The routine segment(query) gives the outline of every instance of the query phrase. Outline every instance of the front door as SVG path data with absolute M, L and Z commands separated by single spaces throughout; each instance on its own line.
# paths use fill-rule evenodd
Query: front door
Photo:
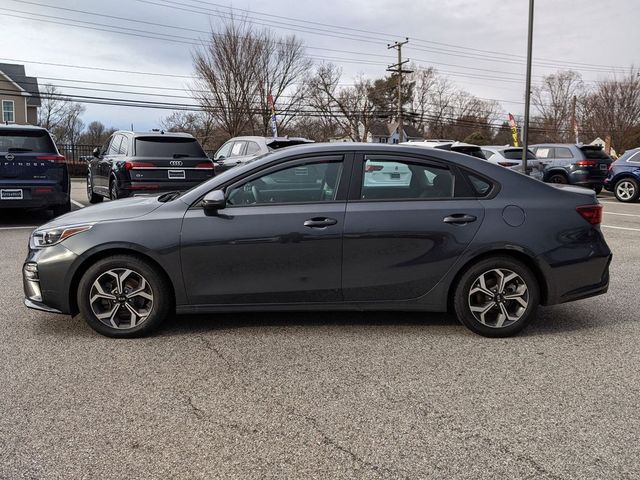
M 249 176 L 226 188 L 227 207 L 218 211 L 218 215 L 207 216 L 201 207 L 195 206 L 188 210 L 183 221 L 181 247 L 181 255 L 184 280 L 190 304 L 260 304 L 337 302 L 341 298 L 342 234 L 351 162 L 339 155 L 296 159 Z
M 358 156 L 345 221 L 344 241 L 343 294 L 345 301 L 382 301 L 415 299 L 425 294 L 434 287 L 451 267 L 473 238 L 484 217 L 484 209 L 470 193 L 471 189 L 456 168 L 443 162 L 419 157 L 413 158 L 387 154 Z

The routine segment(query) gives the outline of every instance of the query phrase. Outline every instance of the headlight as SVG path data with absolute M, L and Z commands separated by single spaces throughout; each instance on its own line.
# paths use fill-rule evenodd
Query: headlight
M 37 249 L 51 246 L 57 244 L 74 235 L 84 232 L 92 228 L 93 224 L 85 224 L 83 225 L 76 225 L 55 227 L 35 230 L 30 237 L 30 248 Z

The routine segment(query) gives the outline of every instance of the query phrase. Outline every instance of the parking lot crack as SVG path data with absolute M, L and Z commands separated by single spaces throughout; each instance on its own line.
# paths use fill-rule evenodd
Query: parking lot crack
M 200 335 L 199 339 L 200 338 L 207 349 L 208 349 L 215 353 L 215 355 L 225 363 L 229 369 L 233 369 L 233 365 L 231 363 L 211 341 L 205 335 Z
M 302 419 L 312 427 L 322 439 L 322 443 L 348 456 L 354 462 L 367 467 L 377 472 L 383 472 L 389 475 L 393 478 L 404 478 L 409 479 L 411 477 L 405 473 L 383 466 L 377 464 L 369 461 L 361 457 L 347 446 L 341 444 L 326 433 L 320 426 L 316 418 L 305 414 L 299 413 L 293 409 L 290 409 L 290 413 L 295 416 Z

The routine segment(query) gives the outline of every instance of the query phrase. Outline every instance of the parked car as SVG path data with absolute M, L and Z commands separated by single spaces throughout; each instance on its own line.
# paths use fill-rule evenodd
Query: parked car
M 215 170 L 216 174 L 250 161 L 260 156 L 281 148 L 302 144 L 313 143 L 313 140 L 300 137 L 271 137 L 249 136 L 244 136 L 233 138 L 224 143 L 216 152 L 213 158 L 215 162 Z
M 611 164 L 608 176 L 604 182 L 604 188 L 609 191 L 613 192 L 618 200 L 622 202 L 636 202 L 640 197 L 640 148 L 636 148 L 627 151 L 617 160 Z
M 513 335 L 534 318 L 538 304 L 552 305 L 606 293 L 611 253 L 599 228 L 603 209 L 592 191 L 580 188 L 548 185 L 479 159 L 442 150 L 400 145 L 340 143 L 290 147 L 226 172 L 186 192 L 128 199 L 76 211 L 33 231 L 23 271 L 27 307 L 71 315 L 81 312 L 92 329 L 112 337 L 140 336 L 159 326 L 175 309 L 179 314 L 277 310 L 401 310 L 442 312 L 451 308 L 464 325 L 483 336 Z M 367 162 L 405 164 L 411 174 L 409 185 L 368 186 Z
M 482 146 L 482 151 L 488 162 L 505 167 L 520 173 L 524 173 L 522 158 L 523 147 L 503 146 Z M 529 171 L 529 175 L 541 181 L 543 176 L 537 158 L 531 150 L 528 150 L 527 157 L 527 167 Z
M 612 159 L 604 151 L 601 146 L 595 145 L 563 144 L 539 144 L 529 147 L 535 154 L 543 171 L 543 181 L 552 183 L 577 185 L 594 189 L 598 194 L 602 190 L 604 180 L 607 176 Z
M 428 140 L 403 142 L 400 144 L 447 150 L 465 154 L 471 156 L 482 159 L 486 159 L 480 146 L 451 140 L 431 139 L 426 139 Z
M 179 191 L 186 190 L 214 176 L 213 162 L 209 159 L 196 139 L 191 135 L 184 133 L 169 133 L 161 131 L 144 132 L 116 131 L 102 148 L 96 148 L 88 165 L 87 180 L 87 193 L 90 203 L 101 203 L 103 198 L 116 199 L 123 198 L 138 194 L 158 194 L 165 191 Z
M 65 157 L 60 154 L 49 132 L 45 128 L 17 125 L 1 125 L 0 130 L 0 208 L 23 208 L 52 209 L 55 217 L 71 211 L 70 182 Z

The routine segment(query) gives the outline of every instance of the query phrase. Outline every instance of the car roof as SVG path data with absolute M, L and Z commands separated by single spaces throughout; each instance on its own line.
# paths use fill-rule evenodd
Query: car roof
M 191 134 L 183 132 L 166 132 L 162 130 L 158 131 L 139 131 L 123 130 L 119 130 L 113 133 L 116 134 L 123 134 L 136 137 L 155 137 L 153 136 L 162 137 L 179 137 L 194 138 Z
M 541 144 L 537 144 L 529 145 L 530 149 L 532 147 L 574 147 L 578 148 L 583 147 L 588 147 L 592 145 L 586 145 L 570 143 L 539 143 Z
M 290 137 L 286 136 L 278 137 L 252 136 L 236 136 L 238 137 L 233 137 L 226 141 L 262 141 L 268 143 L 274 142 L 299 141 L 313 142 L 314 141 L 303 137 Z
M 41 130 L 48 131 L 43 127 L 31 125 L 8 124 L 7 124 L 0 124 L 0 129 L 17 130 Z

